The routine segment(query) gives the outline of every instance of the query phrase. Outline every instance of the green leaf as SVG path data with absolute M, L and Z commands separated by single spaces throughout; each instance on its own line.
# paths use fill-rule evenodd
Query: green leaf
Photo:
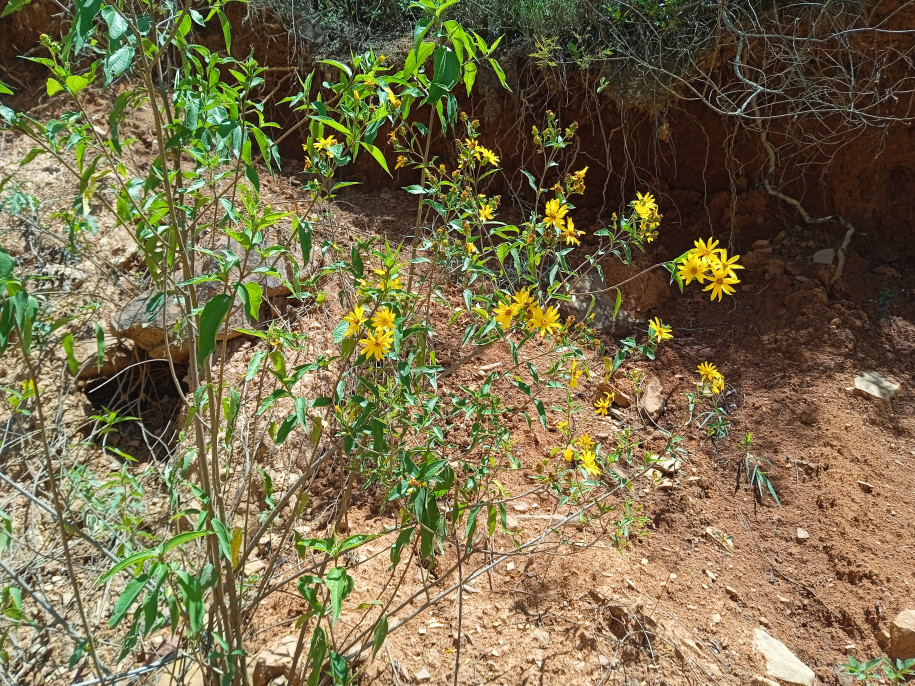
M 88 86 L 89 80 L 83 76 L 74 74 L 66 77 L 65 84 L 68 92 L 74 95 L 78 94 Z
M 200 329 L 197 356 L 198 364 L 202 364 L 216 349 L 216 337 L 224 319 L 231 308 L 233 298 L 227 294 L 218 294 L 210 299 L 206 304 L 200 316 Z
M 134 47 L 130 45 L 124 45 L 117 50 L 105 59 L 104 65 L 105 81 L 105 86 L 110 85 L 114 80 L 127 71 L 131 64 L 134 56 Z
M 8 4 L 0 14 L 0 17 L 4 17 L 8 15 L 18 11 L 23 7 L 31 2 L 31 0 L 9 0 Z
M 326 635 L 320 627 L 317 627 L 312 635 L 311 646 L 308 656 L 308 664 L 310 664 L 312 670 L 308 678 L 307 686 L 317 686 L 322 676 L 322 668 L 324 664 L 324 659 L 327 649 Z
M 478 70 L 477 66 L 472 62 L 468 62 L 464 67 L 464 81 L 468 97 L 471 95 L 471 91 L 475 82 L 476 77 Z
M 297 227 L 297 233 L 302 255 L 302 268 L 306 267 L 309 263 L 312 250 L 312 224 L 306 221 L 300 221 Z
M 372 657 L 374 658 L 385 640 L 389 630 L 388 619 L 386 614 L 383 614 L 380 618 L 375 628 L 373 635 L 373 648 Z
M 336 622 L 339 618 L 342 607 L 342 602 L 350 593 L 354 587 L 354 579 L 348 575 L 346 568 L 342 567 L 333 567 L 327 574 L 325 580 L 325 584 L 328 588 L 331 604 L 333 620 Z
M 108 39 L 109 43 L 113 43 L 117 41 L 128 31 L 129 27 L 128 23 L 124 17 L 113 6 L 105 6 L 101 11 L 103 17 L 108 27 Z
M 257 282 L 248 282 L 246 283 L 237 285 L 237 292 L 244 306 L 247 315 L 252 324 L 257 321 L 263 297 L 263 289 Z
M 488 58 L 490 64 L 497 76 L 499 80 L 501 85 L 507 90 L 511 92 L 511 89 L 507 85 L 504 72 L 499 64 L 496 60 L 492 58 Z
M 219 544 L 219 548 L 223 556 L 228 560 L 232 560 L 232 538 L 229 529 L 219 520 L 215 518 L 212 521 L 213 529 L 217 537 Z
M 211 532 L 203 530 L 199 531 L 186 532 L 173 537 L 164 543 L 162 547 L 162 554 L 163 554 L 194 539 L 209 535 Z
M 109 621 L 109 627 L 113 628 L 119 624 L 127 613 L 140 593 L 141 593 L 145 584 L 148 579 L 148 575 L 144 574 L 137 578 L 130 581 L 119 596 L 113 613 Z
M 0 281 L 8 280 L 12 277 L 15 264 L 15 260 L 10 253 L 1 247 L 0 248 Z
M 74 355 L 73 344 L 74 338 L 72 333 L 68 333 L 62 340 L 61 343 L 66 355 L 68 368 L 72 376 L 74 376 L 78 373 L 79 365 Z
M 101 370 L 106 350 L 105 336 L 103 326 L 97 322 L 95 324 L 95 329 L 97 348 L 97 370 Z
M 142 551 L 129 556 L 117 563 L 100 577 L 96 585 L 101 585 L 116 574 L 125 569 L 134 565 L 138 565 L 148 559 L 155 557 L 159 555 L 159 550 L 155 548 Z
M 386 160 L 381 150 L 376 146 L 363 142 L 361 142 L 362 147 L 369 151 L 369 152 L 382 168 L 391 176 Z
M 74 51 L 78 54 L 87 43 L 94 30 L 94 21 L 101 8 L 102 0 L 75 0 L 75 16 L 67 41 L 72 43 Z
M 621 307 L 622 298 L 620 289 L 617 289 L 617 292 L 615 305 L 612 319 L 615 320 Z
M 434 71 L 433 82 L 429 89 L 428 102 L 435 103 L 447 92 L 454 88 L 460 75 L 460 61 L 454 51 L 446 46 L 439 46 L 435 51 L 433 57 Z
M 184 603 L 188 619 L 189 628 L 192 635 L 198 634 L 203 630 L 205 611 L 205 606 L 203 600 L 203 586 L 197 578 L 185 572 L 177 572 L 176 576 L 179 588 L 179 593 Z
M 534 399 L 533 401 L 541 422 L 541 423 L 545 429 L 547 425 L 545 409 L 542 401 L 538 399 Z
M 53 78 L 48 78 L 46 86 L 48 96 L 52 97 L 59 92 L 65 88 L 60 82 Z

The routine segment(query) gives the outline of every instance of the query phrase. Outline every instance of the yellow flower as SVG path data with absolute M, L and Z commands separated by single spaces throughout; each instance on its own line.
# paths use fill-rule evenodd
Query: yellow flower
M 581 376 L 585 374 L 584 368 L 578 366 L 578 361 L 573 359 L 572 365 L 570 371 L 570 376 L 569 387 L 573 389 L 577 388 L 578 380 Z
M 697 372 L 702 376 L 704 380 L 709 380 L 709 381 L 721 375 L 720 373 L 712 363 L 706 361 L 700 364 L 697 368 Z
M 715 392 L 720 394 L 724 389 L 725 380 L 723 376 L 719 374 L 712 382 L 712 388 Z
M 615 396 L 615 394 L 611 392 L 609 393 L 605 393 L 602 397 L 597 399 L 594 403 L 596 413 L 605 417 Z
M 729 277 L 728 272 L 722 269 L 713 272 L 710 278 L 710 282 L 703 290 L 707 291 L 711 290 L 711 300 L 721 300 L 723 294 L 732 294 L 736 291 L 731 285 L 740 282 L 737 278 Z
M 514 304 L 517 308 L 515 314 L 519 313 L 529 305 L 533 303 L 533 298 L 529 295 L 530 287 L 525 287 L 514 294 L 513 298 Z
M 482 160 L 494 166 L 498 165 L 500 160 L 494 153 L 494 152 L 481 145 L 475 144 L 474 147 L 474 154 L 477 160 Z
M 578 180 L 583 181 L 586 174 L 588 170 L 587 166 L 582 169 L 578 171 L 573 173 L 573 176 Z
M 372 322 L 376 330 L 382 330 L 393 329 L 396 317 L 395 313 L 388 307 L 385 306 L 376 311 L 376 312 L 372 319 Z
M 736 255 L 729 259 L 727 253 L 727 249 L 720 249 L 718 259 L 719 265 L 719 269 L 726 272 L 728 277 L 735 279 L 734 283 L 737 283 L 737 273 L 733 270 L 740 269 L 744 269 L 744 267 L 736 263 L 740 256 Z
M 396 162 L 395 166 L 395 170 L 400 168 L 404 166 L 407 162 L 407 158 L 403 155 L 399 155 Z
M 597 476 L 601 474 L 600 470 L 597 466 L 595 461 L 596 457 L 594 452 L 588 450 L 581 453 L 580 458 L 582 465 L 590 475 Z
M 584 234 L 584 232 L 575 230 L 573 220 L 570 218 L 566 220 L 566 225 L 563 231 L 563 236 L 567 245 L 571 244 L 580 245 L 580 241 L 577 237 Z
M 568 461 L 570 464 L 574 455 L 574 450 L 570 447 L 566 447 L 563 451 L 563 456 L 567 463 Z
M 393 343 L 393 332 L 389 330 L 379 330 L 367 334 L 366 338 L 360 340 L 359 342 L 363 347 L 362 352 L 368 360 L 374 356 L 376 360 L 381 360 L 386 353 L 391 347 Z
M 356 305 L 351 312 L 344 317 L 344 321 L 348 323 L 348 327 L 344 336 L 349 336 L 357 334 L 362 323 L 366 321 L 364 314 L 364 307 Z
M 705 267 L 695 251 L 690 251 L 685 260 L 678 268 L 678 276 L 688 285 L 694 278 L 699 284 L 703 283 L 706 277 L 705 272 Z
M 699 259 L 706 263 L 718 261 L 716 246 L 718 245 L 719 241 L 709 238 L 705 243 L 701 238 L 694 242 L 695 248 L 690 252 L 693 254 Z
M 672 339 L 671 327 L 663 324 L 657 316 L 654 320 L 649 320 L 649 336 L 654 339 L 657 343 L 661 343 L 666 340 Z
M 576 445 L 585 451 L 595 445 L 589 434 L 585 433 L 580 436 L 576 441 Z
M 331 135 L 326 137 L 320 138 L 316 141 L 314 145 L 315 149 L 321 151 L 325 151 L 330 155 L 330 148 L 333 146 L 339 144 L 334 135 Z
M 479 215 L 481 220 L 492 220 L 494 216 L 492 207 L 485 205 L 479 209 Z
M 515 314 L 511 305 L 505 303 L 501 303 L 494 311 L 495 313 L 495 319 L 502 327 L 505 331 L 511 327 L 513 315 Z
M 389 88 L 385 88 L 384 90 L 386 94 L 388 102 L 395 108 L 401 106 L 401 100 L 396 96 L 393 93 Z
M 561 229 L 565 222 L 564 218 L 568 212 L 568 206 L 561 203 L 559 199 L 554 199 L 546 202 L 544 223 L 548 226 L 554 226 Z
M 469 254 L 474 254 L 478 252 L 474 244 L 473 243 L 469 241 L 465 243 L 465 248 Z
M 632 204 L 637 214 L 644 219 L 646 219 L 657 213 L 658 207 L 651 193 L 641 194 L 643 193 L 637 193 L 637 200 Z
M 535 305 L 531 309 L 531 315 L 528 324 L 528 330 L 538 330 L 539 328 L 541 337 L 553 333 L 553 329 L 558 329 L 559 313 L 556 308 L 551 306 L 545 311 L 539 306 Z

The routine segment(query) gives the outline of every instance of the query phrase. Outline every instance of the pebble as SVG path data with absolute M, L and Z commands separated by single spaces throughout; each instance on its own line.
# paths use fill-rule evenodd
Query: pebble
M 425 668 L 422 669 L 414 675 L 414 680 L 418 683 L 424 683 L 430 681 L 432 677 L 430 672 Z
M 825 248 L 815 252 L 812 257 L 813 262 L 817 264 L 830 265 L 833 263 L 835 256 L 835 250 L 831 248 Z
M 810 535 L 808 531 L 802 528 L 798 527 L 796 531 L 796 536 L 798 541 L 805 541 L 809 539 Z
M 711 617 L 711 623 L 714 624 L 719 624 L 721 621 L 721 615 L 718 613 L 714 613 Z
M 900 384 L 872 370 L 861 371 L 855 378 L 853 394 L 862 397 L 873 397 L 887 402 L 891 401 L 894 396 L 900 387 Z

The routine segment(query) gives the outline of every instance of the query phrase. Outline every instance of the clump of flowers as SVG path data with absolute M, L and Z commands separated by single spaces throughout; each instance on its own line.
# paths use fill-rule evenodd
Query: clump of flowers
M 719 395 L 724 389 L 725 380 L 723 376 L 714 365 L 708 362 L 703 362 L 698 366 L 697 371 L 701 377 L 700 384 L 700 389 L 704 392 L 712 392 Z
M 710 282 L 702 290 L 711 291 L 710 296 L 712 300 L 721 300 L 724 295 L 732 295 L 736 290 L 732 287 L 739 282 L 736 271 L 744 268 L 737 263 L 739 255 L 728 257 L 727 250 L 717 247 L 719 242 L 712 238 L 705 240 L 699 239 L 694 243 L 694 247 L 678 260 L 677 273 L 680 280 L 687 285 L 695 280 L 700 284 Z

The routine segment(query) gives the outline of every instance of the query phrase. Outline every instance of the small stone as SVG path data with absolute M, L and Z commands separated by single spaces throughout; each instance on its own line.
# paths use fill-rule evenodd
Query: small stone
M 779 686 L 778 683 L 767 678 L 759 675 L 753 675 L 750 680 L 750 686 Z
M 740 598 L 739 594 L 736 590 L 729 586 L 726 586 L 725 589 L 726 592 L 733 600 L 738 601 Z
M 704 571 L 705 573 L 712 582 L 716 581 L 717 577 L 711 570 L 705 569 Z
M 751 250 L 755 251 L 764 249 L 770 247 L 770 241 L 765 239 L 761 239 L 754 242 L 751 247 Z
M 525 512 L 529 510 L 529 506 L 526 502 L 522 501 L 516 501 L 512 503 L 512 507 L 515 511 L 520 512 Z
M 720 613 L 714 613 L 711 617 L 711 623 L 715 625 L 720 624 L 722 619 Z
M 598 657 L 600 666 L 605 669 L 610 667 L 611 663 L 611 659 L 601 653 Z
M 519 522 L 515 518 L 510 515 L 506 515 L 506 528 L 511 532 L 517 532 L 521 531 L 521 526 Z
M 835 257 L 835 250 L 831 248 L 828 248 L 819 250 L 814 253 L 812 259 L 815 264 L 831 265 Z
M 255 686 L 264 686 L 278 676 L 289 678 L 291 668 L 298 640 L 297 636 L 290 635 L 267 646 L 257 657 L 255 661 L 252 681 Z
M 797 540 L 801 542 L 809 540 L 810 536 L 809 532 L 803 528 L 797 527 L 796 534 Z
M 710 347 L 705 347 L 700 349 L 698 353 L 699 359 L 706 361 L 711 358 L 714 354 L 714 350 Z
M 915 609 L 904 609 L 893 620 L 890 627 L 889 655 L 896 659 L 904 660 L 915 658 Z
M 432 676 L 431 674 L 425 667 L 414 675 L 414 680 L 418 683 L 424 683 L 432 680 Z
M 506 564 L 506 570 L 510 572 L 515 570 L 515 565 L 513 561 L 511 561 Z
M 617 387 L 614 390 L 614 398 L 613 403 L 624 409 L 630 407 L 632 402 L 630 396 L 625 392 Z
M 874 489 L 873 485 L 869 483 L 864 481 L 859 480 L 855 482 L 867 493 L 872 493 Z
M 683 461 L 672 458 L 668 458 L 659 461 L 654 465 L 655 467 L 666 474 L 674 474 L 681 469 Z
M 665 401 L 663 394 L 663 388 L 660 381 L 657 377 L 651 377 L 643 387 L 641 403 L 641 407 L 646 414 L 653 419 L 657 418 L 663 410 Z
M 862 371 L 855 377 L 853 394 L 862 397 L 873 397 L 887 402 L 891 401 L 893 397 L 900 387 L 900 384 L 874 371 Z
M 765 616 L 761 616 L 760 618 L 759 616 L 759 623 L 763 625 L 768 627 L 771 623 L 770 622 Z
M 244 568 L 244 572 L 246 576 L 252 576 L 258 574 L 264 570 L 267 566 L 265 561 L 256 559 L 250 561 L 245 564 Z
M 428 632 L 425 626 L 420 626 L 416 632 L 420 635 L 424 635 Z
M 756 628 L 753 632 L 753 648 L 765 658 L 767 676 L 791 684 L 796 684 L 800 686 L 813 686 L 815 679 L 815 673 L 792 653 L 784 644 L 771 636 L 766 631 Z

